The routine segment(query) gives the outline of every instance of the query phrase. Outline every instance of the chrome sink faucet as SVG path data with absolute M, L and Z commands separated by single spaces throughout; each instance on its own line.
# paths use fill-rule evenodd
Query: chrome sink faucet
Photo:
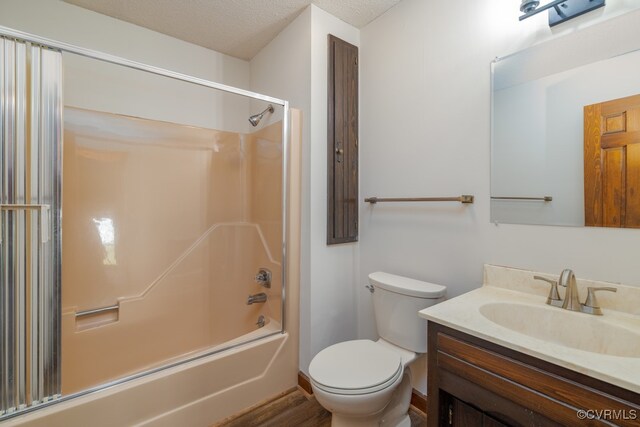
M 582 311 L 581 306 L 579 299 L 579 295 L 575 275 L 573 271 L 569 269 L 562 270 L 562 272 L 559 279 L 558 284 L 566 288 L 566 290 L 563 304 L 561 308 L 573 311 Z
M 597 301 L 595 294 L 596 291 L 604 291 L 617 292 L 617 289 L 612 287 L 588 287 L 588 295 L 584 304 L 580 304 L 577 283 L 574 272 L 569 269 L 564 269 L 557 282 L 540 276 L 534 276 L 534 280 L 543 280 L 551 285 L 549 296 L 547 298 L 546 304 L 573 311 L 596 315 L 602 315 L 603 313 Z M 558 285 L 565 287 L 566 289 L 564 300 L 561 299 L 558 290 Z
M 560 297 L 558 290 L 558 282 L 554 280 L 548 279 L 544 277 L 535 275 L 533 279 L 544 281 L 551 285 L 550 291 L 546 301 L 546 304 L 558 307 L 562 307 L 563 302 Z
M 597 301 L 595 293 L 597 291 L 602 291 L 617 292 L 617 289 L 613 287 L 588 287 L 588 295 L 584 304 L 580 307 L 582 308 L 582 312 L 595 315 L 601 315 L 603 314 L 602 310 Z

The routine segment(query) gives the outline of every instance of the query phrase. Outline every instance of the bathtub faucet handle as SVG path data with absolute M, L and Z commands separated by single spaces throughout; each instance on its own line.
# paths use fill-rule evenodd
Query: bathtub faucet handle
M 266 288 L 271 288 L 271 286 L 272 274 L 270 270 L 266 268 L 260 268 L 258 272 L 255 277 L 255 281 L 260 285 Z

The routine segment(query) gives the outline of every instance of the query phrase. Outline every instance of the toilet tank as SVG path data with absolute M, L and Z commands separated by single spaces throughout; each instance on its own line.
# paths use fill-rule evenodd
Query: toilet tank
M 379 336 L 385 340 L 405 349 L 418 353 L 427 353 L 427 334 L 426 321 L 418 316 L 419 311 L 444 300 L 446 292 L 446 286 L 439 285 L 382 272 L 377 272 L 369 274 L 369 283 L 374 287 L 373 298 L 375 319 Z

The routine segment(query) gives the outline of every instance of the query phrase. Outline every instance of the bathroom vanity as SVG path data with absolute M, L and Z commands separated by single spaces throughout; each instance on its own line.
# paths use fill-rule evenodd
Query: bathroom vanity
M 486 265 L 483 287 L 420 312 L 421 317 L 428 319 L 428 426 L 569 426 L 602 425 L 640 426 L 640 316 L 635 307 L 640 289 L 618 285 L 619 293 L 602 297 L 603 316 L 572 312 L 544 304 L 548 287 L 533 280 L 534 272 Z M 578 289 L 582 299 L 587 295 L 586 288 L 601 283 L 578 280 Z
M 428 426 L 535 426 L 612 425 L 598 420 L 586 420 L 588 416 L 596 417 L 600 412 L 617 426 L 640 426 L 640 395 L 633 392 L 472 336 L 429 321 L 428 398 Z M 604 410 L 611 411 L 610 415 L 605 415 Z

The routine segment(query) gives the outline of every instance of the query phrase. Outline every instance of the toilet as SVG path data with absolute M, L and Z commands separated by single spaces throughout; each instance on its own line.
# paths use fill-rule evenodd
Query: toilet
M 412 390 L 409 364 L 427 350 L 426 321 L 418 316 L 418 311 L 445 300 L 446 287 L 413 279 L 376 271 L 368 276 L 373 294 L 374 312 L 379 337 L 378 341 L 364 340 L 355 340 L 338 343 L 322 350 L 312 359 L 309 370 L 311 385 L 318 402 L 332 413 L 332 427 L 369 427 L 374 426 L 411 427 L 408 412 Z

